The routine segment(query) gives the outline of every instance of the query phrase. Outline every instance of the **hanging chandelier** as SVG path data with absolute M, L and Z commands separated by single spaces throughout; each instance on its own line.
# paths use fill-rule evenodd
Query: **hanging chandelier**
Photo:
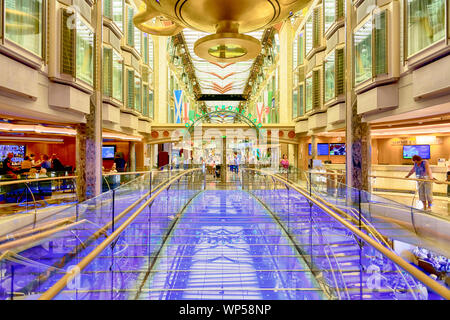
M 187 28 L 212 34 L 198 39 L 194 45 L 194 51 L 199 57 L 211 62 L 229 63 L 243 61 L 255 58 L 261 50 L 260 41 L 244 33 L 265 29 L 282 21 L 306 6 L 308 0 L 174 0 L 143 0 L 139 8 L 139 12 L 134 16 L 133 21 L 137 28 L 147 33 L 159 36 L 173 36 Z M 150 20 L 161 16 L 168 21 L 172 21 L 170 25 L 162 26 L 156 26 Z

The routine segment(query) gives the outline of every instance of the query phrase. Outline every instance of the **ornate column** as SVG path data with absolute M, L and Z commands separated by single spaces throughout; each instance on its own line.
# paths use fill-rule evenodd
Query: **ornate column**
M 76 159 L 77 181 L 77 190 L 78 200 L 81 201 L 94 197 L 101 193 L 102 179 L 102 160 L 101 156 L 102 140 L 102 72 L 101 74 L 102 61 L 102 1 L 98 1 L 94 4 L 92 26 L 93 24 L 95 32 L 94 45 L 94 92 L 90 99 L 90 112 L 86 117 L 86 124 L 81 124 L 77 126 L 77 135 L 76 140 L 77 150 Z
M 129 170 L 132 172 L 136 171 L 136 143 L 134 142 L 130 142 L 129 145 L 129 160 L 130 166 Z
M 346 82 L 346 170 L 346 184 L 351 187 L 363 190 L 370 191 L 369 178 L 371 165 L 370 146 L 371 141 L 370 136 L 370 126 L 366 123 L 362 122 L 362 117 L 357 112 L 357 102 L 356 95 L 353 88 L 353 40 L 353 26 L 356 24 L 355 19 L 354 8 L 351 0 L 346 0 L 346 66 L 345 70 Z
M 317 139 L 316 135 L 312 135 L 311 138 L 311 157 L 313 160 L 317 159 Z
M 154 37 L 154 58 L 154 62 L 155 104 L 155 122 L 162 123 L 168 123 L 168 103 L 167 99 L 168 83 L 168 64 L 166 56 L 167 52 L 166 48 L 168 39 L 165 37 Z M 168 94 L 172 95 L 173 91 Z
M 280 101 L 280 106 L 279 123 L 290 123 L 292 119 L 292 57 L 293 29 L 291 24 L 289 20 L 282 24 L 279 35 L 280 39 L 280 57 L 285 57 L 282 59 L 280 59 L 279 76 L 280 75 L 279 87 Z

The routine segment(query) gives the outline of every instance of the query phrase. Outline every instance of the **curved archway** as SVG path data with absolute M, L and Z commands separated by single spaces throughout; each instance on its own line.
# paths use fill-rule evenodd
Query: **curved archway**
M 249 126 L 254 128 L 257 132 L 257 136 L 259 136 L 259 132 L 262 125 L 261 123 L 257 123 L 257 119 L 252 117 L 252 115 L 250 114 L 245 115 L 245 113 L 239 112 L 237 108 L 233 110 L 232 107 L 223 107 L 220 109 L 216 108 L 216 110 L 208 113 L 196 114 L 194 118 L 190 123 L 186 123 L 185 125 L 189 133 L 191 133 L 194 127 L 203 120 L 207 118 L 215 115 L 222 116 L 228 116 L 232 115 L 236 117 L 236 116 L 245 123 Z

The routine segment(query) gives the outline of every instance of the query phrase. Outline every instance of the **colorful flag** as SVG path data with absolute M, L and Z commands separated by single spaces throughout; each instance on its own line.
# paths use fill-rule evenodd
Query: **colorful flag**
M 183 111 L 184 118 L 184 122 L 186 123 L 189 122 L 189 105 L 188 101 L 187 104 L 185 101 Z
M 181 90 L 174 90 L 175 106 L 174 114 L 175 116 L 175 123 L 181 123 L 182 119 L 181 120 L 182 110 L 183 91 Z

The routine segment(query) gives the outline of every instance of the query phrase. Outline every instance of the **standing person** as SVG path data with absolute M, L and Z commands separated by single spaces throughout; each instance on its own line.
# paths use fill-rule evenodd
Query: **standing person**
M 280 162 L 282 167 L 286 170 L 286 173 L 289 167 L 289 162 L 286 154 L 283 154 L 282 159 Z
M 412 158 L 414 165 L 406 177 L 407 178 L 415 172 L 416 178 L 421 179 L 432 180 L 433 178 L 431 169 L 428 161 L 424 160 L 418 155 L 414 155 Z M 431 209 L 433 198 L 433 193 L 432 188 L 433 186 L 431 181 L 418 181 L 418 186 L 419 200 L 423 203 L 423 207 L 425 211 L 431 211 Z M 428 206 L 426 205 L 428 201 Z
M 14 156 L 14 154 L 10 152 L 11 153 L 8 153 L 6 158 L 3 161 L 3 171 L 6 175 L 10 175 L 12 179 L 16 179 L 17 177 L 17 175 L 15 173 L 16 169 L 13 167 L 12 163 L 12 159 Z
M 239 158 L 237 154 L 235 154 L 234 161 L 234 165 L 235 173 L 238 174 L 239 172 L 239 165 L 240 163 Z
M 114 162 L 116 164 L 116 168 L 118 172 L 125 172 L 127 165 L 127 164 L 123 157 L 123 154 L 119 152 L 118 151 L 115 155 Z

